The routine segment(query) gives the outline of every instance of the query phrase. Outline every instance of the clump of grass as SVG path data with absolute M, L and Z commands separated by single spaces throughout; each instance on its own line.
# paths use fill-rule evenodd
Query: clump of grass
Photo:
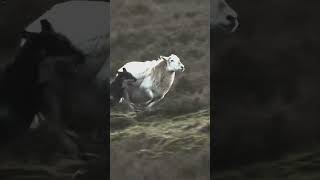
M 126 15 L 135 16 L 152 16 L 156 10 L 156 6 L 158 6 L 151 0 L 138 0 L 132 1 L 128 0 L 130 1 L 125 1 L 125 3 L 123 5 L 127 7 L 125 9 L 121 8 L 123 9 L 118 9 L 118 11 L 120 10 L 120 12 L 122 16 Z
M 123 129 L 130 126 L 134 125 L 136 122 L 134 113 L 123 114 L 115 113 L 111 113 L 110 124 L 111 129 L 114 130 Z
M 154 157 L 169 153 L 180 151 L 193 151 L 194 149 L 201 148 L 209 143 L 209 138 L 208 134 L 201 132 L 201 128 L 208 125 L 210 121 L 209 116 L 209 110 L 202 110 L 197 112 L 176 116 L 168 116 L 158 115 L 147 117 L 146 116 L 147 120 L 141 122 L 139 119 L 131 126 L 121 130 L 113 131 L 110 137 L 112 142 L 115 141 L 119 141 L 123 140 L 128 141 L 133 141 L 137 140 L 139 142 L 143 140 L 143 149 L 147 149 L 153 152 Z M 111 116 L 111 121 L 122 121 L 125 119 L 133 119 L 132 115 L 124 114 L 119 114 Z M 137 151 L 142 148 L 140 146 Z

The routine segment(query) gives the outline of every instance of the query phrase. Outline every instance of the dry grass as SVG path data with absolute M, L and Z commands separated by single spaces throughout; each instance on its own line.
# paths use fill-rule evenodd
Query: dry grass
M 123 118 L 119 118 L 120 114 L 112 114 L 110 118 L 114 121 L 123 121 L 123 119 L 131 119 L 131 126 L 119 130 L 115 130 L 110 134 L 111 142 L 127 141 L 135 142 L 133 141 L 144 143 L 142 148 L 139 144 L 134 151 L 141 152 L 152 152 L 155 158 L 164 154 L 170 154 L 179 151 L 191 151 L 191 152 L 209 144 L 209 132 L 203 132 L 203 128 L 210 125 L 209 114 L 209 110 L 202 110 L 197 112 L 176 116 L 158 116 L 160 115 L 151 116 L 143 120 L 127 114 L 122 114 Z M 117 127 L 111 126 L 111 130 Z M 135 149 L 131 146 L 129 146 L 131 150 Z
M 155 115 L 142 119 L 132 114 L 124 114 L 117 112 L 110 114 L 112 119 L 110 140 L 111 142 L 111 175 L 112 179 L 125 179 L 129 177 L 132 179 L 141 179 L 145 177 L 148 179 L 209 179 L 209 169 L 210 155 L 209 151 L 210 145 L 210 129 L 209 110 L 202 110 L 197 112 L 177 116 L 161 115 Z M 130 121 L 131 125 L 124 127 L 114 122 L 123 120 Z

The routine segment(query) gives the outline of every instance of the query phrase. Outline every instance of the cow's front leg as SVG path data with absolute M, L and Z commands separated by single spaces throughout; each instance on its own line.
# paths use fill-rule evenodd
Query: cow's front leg
M 146 89 L 145 91 L 147 95 L 150 99 L 146 102 L 145 101 L 144 106 L 147 106 L 154 101 L 154 94 L 152 90 L 150 89 Z
M 146 106 L 146 110 L 150 112 L 151 110 L 152 112 L 152 107 L 159 102 L 160 102 L 160 100 L 164 97 L 157 97 L 159 98 L 154 98 L 152 102 L 151 102 Z

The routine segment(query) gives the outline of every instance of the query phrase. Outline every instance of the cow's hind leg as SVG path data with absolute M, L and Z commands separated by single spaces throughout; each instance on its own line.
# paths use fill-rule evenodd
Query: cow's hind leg
M 143 105 L 147 106 L 154 101 L 154 94 L 152 90 L 150 89 L 145 89 L 146 94 L 148 95 L 150 99 Z
M 151 102 L 150 103 L 146 105 L 145 110 L 147 113 L 151 113 L 155 111 L 154 110 L 152 107 L 158 103 L 162 100 L 164 96 L 158 96 L 154 98 L 153 98 Z
M 136 107 L 136 105 L 130 101 L 130 99 L 128 91 L 125 89 L 123 93 L 122 102 L 126 103 L 130 109 L 131 110 L 135 111 Z

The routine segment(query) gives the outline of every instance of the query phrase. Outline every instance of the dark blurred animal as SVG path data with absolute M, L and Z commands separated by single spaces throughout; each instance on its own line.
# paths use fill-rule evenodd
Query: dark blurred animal
M 136 81 L 137 79 L 130 73 L 129 73 L 124 67 L 122 72 L 118 72 L 115 79 L 111 82 L 110 89 L 110 104 L 111 108 L 113 106 L 120 101 L 121 98 L 123 97 L 124 89 L 123 85 L 128 81 Z
M 79 49 L 84 56 L 85 62 L 77 67 L 77 72 L 71 72 L 69 68 L 62 63 L 58 64 L 48 63 L 45 67 L 53 70 L 48 73 L 46 80 L 47 84 L 44 91 L 45 101 L 43 116 L 47 119 L 57 119 L 59 124 L 49 126 L 57 126 L 57 132 L 60 128 L 71 130 L 76 133 L 78 137 L 89 139 L 105 138 L 104 140 L 108 139 L 106 135 L 107 134 L 109 105 L 109 64 L 109 9 L 110 3 L 94 1 L 70 1 L 61 3 L 55 5 L 30 24 L 26 29 L 33 32 L 38 32 L 40 27 L 40 18 L 47 18 L 50 22 L 55 31 L 60 33 L 67 37 L 77 49 Z M 70 141 L 65 137 L 60 137 L 66 141 Z
M 225 0 L 211 0 L 210 21 L 210 26 L 211 30 L 216 31 L 221 31 L 234 32 L 237 28 L 239 24 L 238 20 L 238 16 L 236 12 L 229 6 Z
M 175 76 L 175 72 L 179 71 L 183 72 L 185 69 L 184 65 L 181 63 L 179 58 L 176 55 L 172 54 L 169 57 L 162 56 L 157 60 L 141 62 L 137 62 L 135 61 L 127 63 L 117 71 L 121 72 L 123 68 L 124 68 L 134 76 L 138 80 L 134 83 L 126 84 L 124 94 L 124 99 L 133 110 L 138 110 L 136 106 L 141 106 L 145 110 L 150 111 L 151 107 L 163 99 L 166 94 L 170 89 L 173 83 Z
M 27 132 L 35 114 L 39 111 L 41 102 L 41 94 L 44 84 L 39 83 L 39 64 L 49 57 L 69 56 L 68 60 L 77 63 L 82 61 L 82 54 L 76 49 L 72 45 L 65 37 L 58 33 L 54 32 L 50 24 L 47 20 L 41 20 L 41 33 L 35 33 L 25 31 L 22 33 L 22 43 L 12 64 L 10 64 L 6 67 L 1 80 L 0 96 L 0 140 L 1 146 L 15 138 L 22 135 Z
M 98 77 L 96 78 L 103 80 L 104 86 L 109 73 L 109 65 L 108 61 L 109 55 L 109 34 L 110 30 L 109 15 L 110 3 L 100 1 L 69 1 L 56 4 L 27 26 L 26 30 L 33 32 L 40 32 L 40 25 L 39 21 L 44 18 L 49 20 L 56 31 L 67 37 L 85 56 L 86 61 L 78 67 L 79 72 L 82 76 L 82 78 L 91 78 L 90 81 L 94 81 L 92 78 Z M 102 67 L 104 67 L 102 72 Z

